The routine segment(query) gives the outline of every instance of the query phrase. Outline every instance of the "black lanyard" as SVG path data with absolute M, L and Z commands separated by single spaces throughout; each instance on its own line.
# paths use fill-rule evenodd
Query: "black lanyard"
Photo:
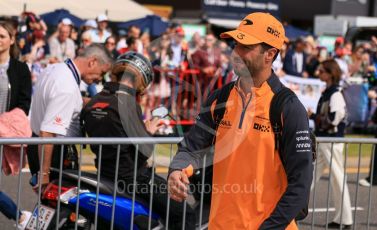
M 72 73 L 74 78 L 75 78 L 75 80 L 80 87 L 80 77 L 77 70 L 76 69 L 71 59 L 67 59 L 63 62 L 65 62 Z

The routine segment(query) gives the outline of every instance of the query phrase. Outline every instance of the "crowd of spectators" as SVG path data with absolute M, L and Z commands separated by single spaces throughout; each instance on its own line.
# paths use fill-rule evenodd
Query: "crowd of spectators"
M 100 15 L 95 19 L 87 20 L 80 28 L 68 18 L 63 18 L 56 28 L 48 28 L 45 22 L 32 12 L 23 12 L 22 17 L 23 24 L 18 25 L 17 43 L 20 50 L 19 59 L 27 63 L 32 74 L 32 82 L 36 82 L 41 72 L 47 65 L 63 61 L 67 58 L 74 58 L 85 47 L 93 43 L 102 43 L 111 53 L 114 59 L 119 55 L 129 51 L 136 51 L 148 57 L 159 70 L 176 70 L 183 71 L 196 68 L 202 96 L 208 87 L 218 87 L 236 78 L 232 70 L 232 45 L 227 41 L 219 40 L 216 35 L 208 31 L 205 36 L 195 32 L 190 40 L 186 40 L 186 34 L 182 26 L 178 24 L 171 24 L 163 34 L 157 38 L 151 37 L 147 30 L 143 31 L 136 25 L 132 25 L 126 30 L 112 30 L 109 26 L 109 20 L 106 15 Z M 343 79 L 354 78 L 367 78 L 375 75 L 377 58 L 377 38 L 373 36 L 371 40 L 354 46 L 351 42 L 345 41 L 342 37 L 338 37 L 335 42 L 333 51 L 329 51 L 318 43 L 312 36 L 296 38 L 286 43 L 274 63 L 273 67 L 278 76 L 292 75 L 304 78 L 318 78 L 317 70 L 320 63 L 329 58 L 335 58 L 341 68 Z M 157 91 L 154 87 L 151 93 L 154 97 L 170 97 L 172 84 L 158 77 L 156 84 L 160 84 Z M 81 88 L 89 97 L 95 95 L 100 89 L 101 84 L 88 86 L 82 83 Z M 223 84 L 214 84 L 210 80 L 214 77 Z M 171 74 L 169 79 L 180 76 Z M 110 78 L 104 78 L 107 82 Z

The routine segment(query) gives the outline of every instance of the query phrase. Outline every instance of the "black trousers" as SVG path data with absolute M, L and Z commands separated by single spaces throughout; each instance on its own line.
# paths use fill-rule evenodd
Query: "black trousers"
M 153 193 L 152 211 L 160 215 L 160 216 L 165 222 L 167 215 L 167 204 L 168 198 L 167 181 L 163 178 L 155 174 L 154 177 L 153 186 L 151 186 L 152 172 L 151 168 L 144 168 L 139 171 L 137 177 L 137 184 L 135 189 L 137 197 L 138 197 L 145 201 L 149 204 L 151 193 Z M 169 210 L 169 229 L 182 229 L 184 204 L 170 199 Z M 196 215 L 194 210 L 188 205 L 186 207 L 185 225 L 185 229 L 190 230 L 195 229 L 196 219 Z M 123 180 L 121 179 L 119 180 L 124 182 L 125 188 L 118 187 L 118 189 L 124 189 L 123 191 L 132 196 L 133 188 L 133 180 L 129 179 Z
M 366 178 L 371 184 L 376 185 L 377 185 L 377 145 L 375 148 L 374 154 L 374 158 L 371 158 L 370 165 L 370 172 L 368 177 Z M 373 172 L 372 170 L 372 164 L 374 164 Z M 373 181 L 371 181 L 371 180 L 373 176 Z
M 78 168 L 78 164 L 77 151 L 74 145 L 63 145 L 63 169 L 76 169 Z M 28 145 L 27 150 L 27 156 L 31 175 L 37 174 L 40 169 L 38 150 L 38 145 Z M 60 169 L 60 162 L 62 147 L 62 145 L 54 145 L 51 163 L 51 167 L 55 168 Z M 50 180 L 58 178 L 58 173 L 55 173 L 51 172 L 50 176 Z M 33 137 L 38 137 L 38 136 L 33 133 Z

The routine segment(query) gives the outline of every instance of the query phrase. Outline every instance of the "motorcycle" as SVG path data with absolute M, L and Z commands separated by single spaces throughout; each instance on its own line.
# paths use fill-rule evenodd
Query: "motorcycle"
M 37 229 L 37 216 L 39 216 L 39 225 L 38 229 L 48 230 L 56 228 L 56 222 L 58 225 L 58 229 L 75 229 L 76 221 L 78 229 L 89 230 L 95 222 L 95 214 L 97 208 L 97 229 L 110 229 L 112 221 L 113 198 L 114 190 L 113 182 L 101 177 L 101 182 L 97 182 L 97 174 L 86 172 L 81 172 L 80 183 L 80 188 L 76 187 L 79 179 L 78 171 L 72 170 L 67 170 L 62 173 L 61 194 L 59 197 L 59 181 L 55 180 L 51 181 L 43 192 L 40 205 L 36 207 L 26 229 Z M 149 221 L 149 203 L 141 199 L 136 196 L 133 209 L 133 199 L 131 195 L 117 192 L 115 200 L 115 209 L 113 223 L 113 229 L 126 230 L 131 229 L 131 222 L 133 218 L 133 229 L 148 229 Z M 165 229 L 165 221 L 157 214 L 152 212 L 150 226 L 152 230 Z M 202 213 L 204 217 L 200 229 L 207 229 L 208 223 L 209 205 L 204 204 Z M 200 205 L 196 205 L 195 212 L 197 215 L 197 229 L 199 229 L 199 221 Z M 58 213 L 58 201 L 60 202 L 59 217 L 58 221 L 56 221 Z M 51 168 L 52 172 L 59 172 L 58 169 Z M 99 188 L 98 201 L 96 193 L 97 187 Z M 132 208 L 135 213 L 132 218 Z M 78 213 L 76 213 L 76 206 L 78 206 Z
M 99 182 L 96 174 L 87 172 L 81 172 L 80 178 L 77 170 L 64 170 L 61 174 L 62 178 L 60 192 L 59 191 L 59 180 L 52 180 L 47 186 L 41 195 L 41 204 L 37 204 L 29 221 L 25 229 L 52 230 L 58 225 L 58 229 L 75 229 L 75 224 L 79 230 L 90 230 L 95 223 L 98 229 L 110 229 L 113 222 L 113 229 L 120 230 L 137 229 L 165 229 L 165 221 L 157 214 L 152 212 L 150 219 L 149 216 L 149 203 L 136 196 L 134 201 L 131 194 L 116 191 L 115 203 L 113 198 L 114 194 L 114 182 L 102 177 Z M 200 206 L 191 195 L 191 207 L 194 208 L 197 218 L 196 229 L 207 229 L 210 205 L 207 203 Z M 152 111 L 152 117 L 164 118 L 168 115 L 168 111 L 165 107 L 161 106 Z M 59 169 L 51 168 L 50 171 L 59 174 Z M 113 221 L 112 219 L 113 207 L 115 208 Z M 78 181 L 80 181 L 80 187 L 78 187 Z M 201 213 L 203 218 L 198 217 Z M 97 212 L 97 223 L 95 218 Z M 97 196 L 97 188 L 99 192 Z M 202 207 L 202 212 L 199 211 Z M 198 223 L 201 219 L 201 224 Z M 37 184 L 35 182 L 30 184 Z

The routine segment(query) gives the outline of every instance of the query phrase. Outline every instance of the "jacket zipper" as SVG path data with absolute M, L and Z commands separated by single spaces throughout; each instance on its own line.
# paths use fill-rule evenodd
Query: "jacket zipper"
M 238 128 L 241 129 L 242 127 L 243 122 L 246 111 L 247 108 L 252 98 L 252 97 L 251 95 L 249 99 L 246 104 L 245 106 L 245 104 L 243 96 L 240 94 L 242 101 L 243 107 L 240 119 L 239 126 Z

